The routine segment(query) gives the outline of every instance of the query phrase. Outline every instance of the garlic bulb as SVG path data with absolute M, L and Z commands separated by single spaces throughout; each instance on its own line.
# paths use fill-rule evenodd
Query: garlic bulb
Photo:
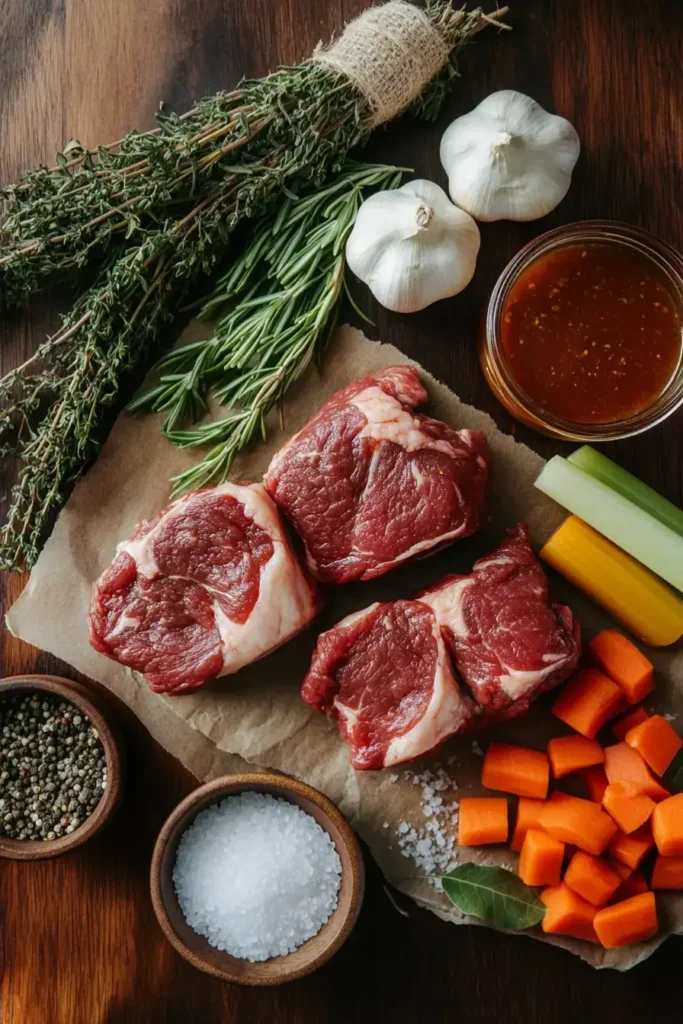
M 443 189 L 428 180 L 414 180 L 397 189 L 373 194 L 361 205 L 346 247 L 346 256 L 349 267 L 370 289 L 377 300 L 388 309 L 399 312 L 417 311 L 440 299 L 457 294 L 469 283 L 474 273 L 480 243 L 479 228 L 469 215 L 451 203 Z
M 482 222 L 503 219 L 526 221 L 542 217 L 556 207 L 568 191 L 572 172 L 580 153 L 580 142 L 574 127 L 566 119 L 548 113 L 530 97 L 510 89 L 491 94 L 469 113 L 456 119 L 445 132 L 441 140 L 440 157 L 449 179 L 449 192 L 454 202 Z

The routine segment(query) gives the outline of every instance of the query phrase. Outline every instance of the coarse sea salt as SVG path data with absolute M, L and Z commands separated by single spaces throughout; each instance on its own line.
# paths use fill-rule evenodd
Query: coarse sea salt
M 434 770 L 415 772 L 408 770 L 403 773 L 403 778 L 420 788 L 423 822 L 419 824 L 403 821 L 398 824 L 396 832 L 398 846 L 403 856 L 412 860 L 420 872 L 428 876 L 439 876 L 453 869 L 457 861 L 457 850 L 456 839 L 458 812 L 458 803 L 453 794 L 457 785 L 445 768 L 439 767 Z M 438 877 L 430 877 L 429 882 L 438 889 L 442 887 Z
M 282 798 L 249 791 L 228 798 L 201 811 L 183 834 L 178 845 L 173 881 L 179 904 L 188 924 L 217 948 L 252 962 L 290 953 L 319 932 L 337 906 L 341 879 L 341 860 L 329 835 L 310 815 Z

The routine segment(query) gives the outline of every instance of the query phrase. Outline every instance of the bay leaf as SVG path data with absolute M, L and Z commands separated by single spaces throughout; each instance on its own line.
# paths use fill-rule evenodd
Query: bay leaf
M 466 862 L 440 878 L 444 891 L 454 905 L 463 913 L 477 917 L 489 924 L 502 929 L 524 930 L 540 922 L 547 911 L 534 891 L 509 870 L 493 866 L 481 866 Z

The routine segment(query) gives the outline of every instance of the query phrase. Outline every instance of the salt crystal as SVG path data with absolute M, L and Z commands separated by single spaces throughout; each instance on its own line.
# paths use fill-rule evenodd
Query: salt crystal
M 319 931 L 337 906 L 341 877 L 341 861 L 330 836 L 308 813 L 281 798 L 249 791 L 230 797 L 201 811 L 180 839 L 172 878 L 180 906 L 189 925 L 217 948 L 253 962 L 292 952 Z
M 410 858 L 422 874 L 437 876 L 451 870 L 455 865 L 457 858 L 455 843 L 455 823 L 457 819 L 457 802 L 453 799 L 446 799 L 444 795 L 436 796 L 437 792 L 443 794 L 456 788 L 454 780 L 441 766 L 432 771 L 428 770 L 416 773 L 409 770 L 404 773 L 405 780 L 421 788 L 421 805 L 423 821 L 420 825 L 411 825 L 405 821 L 400 823 L 397 828 L 398 846 L 402 856 Z M 431 878 L 430 883 L 439 889 L 438 878 Z

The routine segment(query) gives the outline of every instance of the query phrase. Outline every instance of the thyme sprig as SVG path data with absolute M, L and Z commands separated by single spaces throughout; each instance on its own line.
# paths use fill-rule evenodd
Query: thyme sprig
M 238 88 L 203 100 L 183 116 L 161 111 L 156 132 L 130 133 L 116 143 L 91 150 L 72 140 L 52 168 L 40 168 L 0 192 L 0 295 L 5 305 L 14 305 L 46 285 L 51 279 L 72 275 L 113 250 L 118 255 L 129 243 L 143 242 L 148 231 L 164 230 L 204 199 L 224 203 L 224 226 L 229 231 L 241 218 L 261 212 L 263 203 L 295 177 L 319 183 L 352 146 L 362 143 L 367 135 L 365 101 L 338 72 L 310 60 L 298 66 L 283 67 L 263 79 L 243 81 Z M 428 0 L 426 11 L 454 53 L 470 38 L 489 23 L 501 24 L 479 9 L 469 12 L 454 8 L 449 0 Z M 420 102 L 420 114 L 431 117 L 437 113 L 452 64 L 444 77 L 427 89 Z
M 0 569 L 17 570 L 34 564 L 44 539 L 72 485 L 96 455 L 126 386 L 157 355 L 161 327 L 181 310 L 203 274 L 212 272 L 225 253 L 233 228 L 245 218 L 260 217 L 282 192 L 295 196 L 308 185 L 319 186 L 329 174 L 339 169 L 351 147 L 364 142 L 368 133 L 365 101 L 352 84 L 332 69 L 310 60 L 203 101 L 185 115 L 160 114 L 158 130 L 144 134 L 131 133 L 115 144 L 90 151 L 73 143 L 59 156 L 55 168 L 40 168 L 0 194 L 0 302 L 12 306 L 56 278 L 73 277 L 92 263 L 95 282 L 82 293 L 60 328 L 23 366 L 0 379 L 0 456 L 18 456 L 19 473 L 4 526 L 0 530 Z M 462 45 L 487 24 L 503 25 L 480 10 L 468 12 L 454 8 L 450 0 L 427 0 L 425 10 L 455 55 Z M 419 112 L 432 117 L 441 98 L 443 82 L 428 87 L 418 104 Z M 233 436 L 248 439 L 263 422 L 244 418 Z M 273 401 L 277 401 L 283 385 L 271 382 Z M 303 351 L 288 373 L 299 373 Z
M 321 354 L 334 324 L 344 281 L 344 247 L 366 188 L 396 188 L 405 169 L 347 161 L 341 172 L 322 188 L 313 189 L 296 201 L 288 198 L 258 225 L 253 238 L 201 308 L 200 319 L 209 320 L 222 313 L 211 338 L 178 348 L 162 358 L 155 369 L 159 381 L 128 406 L 133 413 L 148 410 L 167 412 L 163 431 L 180 447 L 212 446 L 202 461 L 174 479 L 175 493 L 225 479 L 237 454 L 257 435 L 266 437 L 266 416 L 317 354 Z M 208 393 L 230 410 L 226 417 L 189 429 L 182 426 L 208 412 Z

